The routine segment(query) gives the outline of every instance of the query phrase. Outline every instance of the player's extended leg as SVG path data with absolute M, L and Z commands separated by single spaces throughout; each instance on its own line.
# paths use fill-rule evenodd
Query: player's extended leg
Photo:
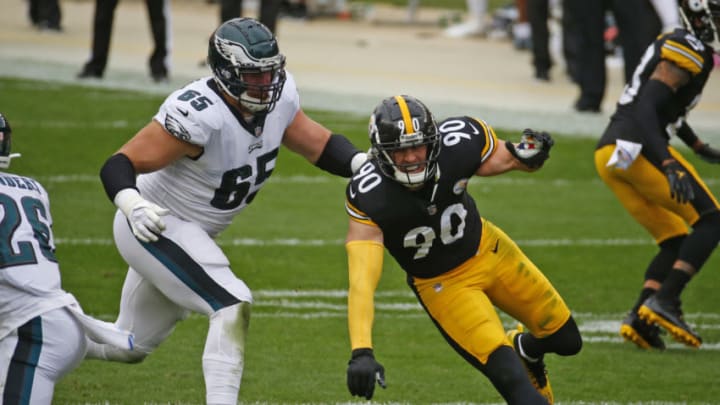
M 485 375 L 509 404 L 547 404 L 548 402 L 533 385 L 520 359 L 513 351 L 505 335 L 504 329 L 491 301 L 485 293 L 484 288 L 492 283 L 495 262 L 487 255 L 493 247 L 482 241 L 479 255 L 446 274 L 427 279 L 410 278 L 408 282 L 426 311 L 449 344 L 468 362 Z
M 135 239 L 127 222 L 122 214 L 117 214 L 114 228 L 116 242 L 120 252 L 128 263 L 146 280 L 164 297 L 178 308 L 207 315 L 211 319 L 203 357 L 203 367 L 207 391 L 207 404 L 236 404 L 243 369 L 244 339 L 247 330 L 252 296 L 244 282 L 236 277 L 230 268 L 228 259 L 207 233 L 197 225 L 171 216 L 165 216 L 166 229 L 155 243 L 142 243 Z M 147 325 L 143 328 L 146 336 L 152 337 L 149 341 L 143 338 L 143 332 L 132 329 L 136 334 L 135 338 L 138 345 L 157 344 L 167 336 L 153 332 L 152 326 Z M 175 312 L 176 321 L 183 313 Z M 167 335 L 173 329 L 162 329 Z M 169 316 L 166 311 L 158 317 Z
M 691 204 L 679 204 L 671 198 L 667 180 L 663 172 L 641 155 L 626 169 L 606 165 L 615 149 L 615 145 L 608 145 L 595 151 L 595 167 L 600 177 L 612 191 L 629 214 L 652 235 L 660 249 L 650 263 L 646 272 L 640 297 L 622 323 L 620 333 L 625 339 L 635 343 L 638 347 L 663 349 L 665 345 L 660 336 L 660 332 L 654 321 L 649 321 L 641 318 L 639 311 L 641 304 L 655 293 L 668 276 L 688 233 L 687 223 L 691 223 L 697 220 L 698 214 Z
M 88 347 L 87 358 L 130 363 L 136 363 L 140 362 L 165 340 L 175 328 L 176 323 L 185 318 L 189 312 L 171 301 L 151 283 L 136 272 L 133 268 L 129 268 L 124 283 L 121 296 L 120 309 L 115 325 L 123 329 L 131 331 L 134 335 L 134 350 L 127 350 L 107 344 L 96 343 L 88 339 Z
M 547 400 L 538 392 L 529 379 L 523 365 L 506 340 L 502 324 L 491 302 L 477 284 L 478 275 L 465 272 L 461 269 L 456 269 L 447 274 L 428 279 L 410 279 L 410 286 L 442 335 L 454 350 L 473 366 L 486 376 L 508 404 L 548 404 Z M 457 273 L 464 273 L 459 277 Z
M 29 404 L 48 405 L 52 403 L 55 383 L 80 363 L 85 352 L 85 335 L 82 327 L 66 308 L 58 308 L 34 318 L 17 329 L 0 341 L 0 391 L 2 395 L 1 404 Z
M 486 220 L 483 220 L 483 241 L 481 244 L 480 255 L 486 255 L 485 260 L 492 264 L 494 277 L 486 290 L 491 301 L 499 308 L 529 328 L 529 333 L 518 330 L 508 332 L 510 341 L 523 362 L 533 383 L 540 393 L 552 404 L 554 395 L 545 369 L 544 358 L 545 353 L 554 353 L 565 356 L 577 354 L 582 346 L 582 338 L 567 306 L 562 298 L 549 281 L 502 230 Z M 483 246 L 497 246 L 491 251 L 484 251 Z

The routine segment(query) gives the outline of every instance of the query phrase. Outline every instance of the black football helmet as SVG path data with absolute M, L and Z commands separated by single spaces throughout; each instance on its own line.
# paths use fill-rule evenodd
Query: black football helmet
M 254 113 L 267 113 L 271 111 L 280 97 L 286 79 L 285 66 L 285 56 L 281 54 L 275 37 L 271 31 L 263 24 L 251 18 L 236 18 L 227 21 L 220 25 L 210 37 L 208 50 L 207 62 L 212 71 L 215 81 L 228 95 L 238 101 L 240 105 Z M 261 85 L 248 83 L 245 74 L 256 74 L 270 71 L 272 78 L 270 84 Z
M 9 167 L 11 159 L 15 157 L 20 155 L 14 153 L 11 157 L 11 133 L 12 131 L 9 123 L 2 113 L 0 113 L 0 169 L 6 169 Z
M 383 174 L 396 181 L 408 187 L 414 188 L 434 178 L 437 171 L 437 159 L 441 148 L 440 137 L 435 119 L 432 114 L 424 104 L 416 98 L 404 95 L 385 98 L 374 110 L 370 118 L 369 127 L 369 136 L 372 147 L 371 154 L 378 162 Z M 427 144 L 427 154 L 424 171 L 416 173 L 406 173 L 393 161 L 392 152 L 399 149 Z
M 703 42 L 714 49 L 715 53 L 720 54 L 720 0 L 680 0 L 680 14 L 686 29 L 691 32 Z

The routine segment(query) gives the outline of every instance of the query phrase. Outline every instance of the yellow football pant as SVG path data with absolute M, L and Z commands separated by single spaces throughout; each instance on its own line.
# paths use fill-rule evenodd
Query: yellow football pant
M 640 155 L 627 170 L 618 169 L 614 167 L 606 167 L 607 163 L 614 150 L 615 145 L 607 145 L 595 151 L 595 166 L 600 177 L 615 194 L 628 213 L 651 234 L 658 244 L 670 238 L 688 234 L 688 224 L 694 224 L 699 218 L 699 213 L 718 206 L 718 202 L 701 179 L 693 166 L 686 161 L 672 146 L 668 148 L 672 156 L 683 166 L 699 185 L 703 192 L 697 193 L 694 202 L 681 204 L 671 198 L 669 184 L 663 172 L 644 157 Z
M 472 363 L 474 358 L 485 364 L 490 354 L 502 345 L 512 346 L 506 337 L 505 330 L 496 311 L 494 305 L 522 323 L 537 337 L 545 337 L 557 331 L 570 317 L 570 311 L 561 297 L 548 280 L 503 231 L 483 218 L 482 223 L 482 239 L 476 255 L 451 271 L 429 279 L 412 278 L 411 283 L 421 303 L 441 331 L 456 349 Z

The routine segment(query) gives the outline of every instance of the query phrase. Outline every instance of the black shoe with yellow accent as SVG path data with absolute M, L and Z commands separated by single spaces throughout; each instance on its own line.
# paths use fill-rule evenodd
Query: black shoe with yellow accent
M 661 300 L 656 296 L 652 296 L 645 301 L 638 311 L 639 317 L 649 323 L 655 323 L 669 332 L 672 337 L 677 341 L 691 347 L 699 348 L 702 342 L 701 337 L 684 321 L 682 311 L 680 308 L 680 300 L 671 301 Z
M 662 330 L 656 325 L 647 323 L 638 316 L 637 312 L 631 310 L 622 322 L 620 329 L 620 334 L 624 339 L 633 343 L 643 349 L 650 349 L 665 350 L 666 346 L 660 335 Z
M 523 333 L 523 329 L 522 325 L 518 325 L 516 329 L 509 330 L 506 334 L 519 358 L 520 358 L 524 366 L 533 385 L 540 394 L 547 400 L 550 405 L 554 404 L 554 398 L 553 393 L 547 373 L 545 364 L 542 358 L 534 362 L 527 360 L 521 353 L 519 346 L 519 341 L 520 337 Z

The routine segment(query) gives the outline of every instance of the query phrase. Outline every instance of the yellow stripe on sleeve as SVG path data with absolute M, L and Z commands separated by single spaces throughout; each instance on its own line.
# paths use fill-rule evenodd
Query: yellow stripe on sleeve
M 704 62 L 704 58 L 696 52 L 680 43 L 674 41 L 668 40 L 662 45 L 661 52 L 661 58 L 672 62 L 681 68 L 690 72 L 694 75 L 701 72 Z
M 358 209 L 347 200 L 346 199 L 345 205 L 346 211 L 349 216 L 351 220 L 368 225 L 377 226 L 377 224 L 372 221 L 368 215 Z
M 485 143 L 482 150 L 481 155 L 481 161 L 484 162 L 493 152 L 497 144 L 497 137 L 495 133 L 493 128 L 483 120 L 475 118 L 472 119 L 480 124 L 483 130 L 485 138 Z

